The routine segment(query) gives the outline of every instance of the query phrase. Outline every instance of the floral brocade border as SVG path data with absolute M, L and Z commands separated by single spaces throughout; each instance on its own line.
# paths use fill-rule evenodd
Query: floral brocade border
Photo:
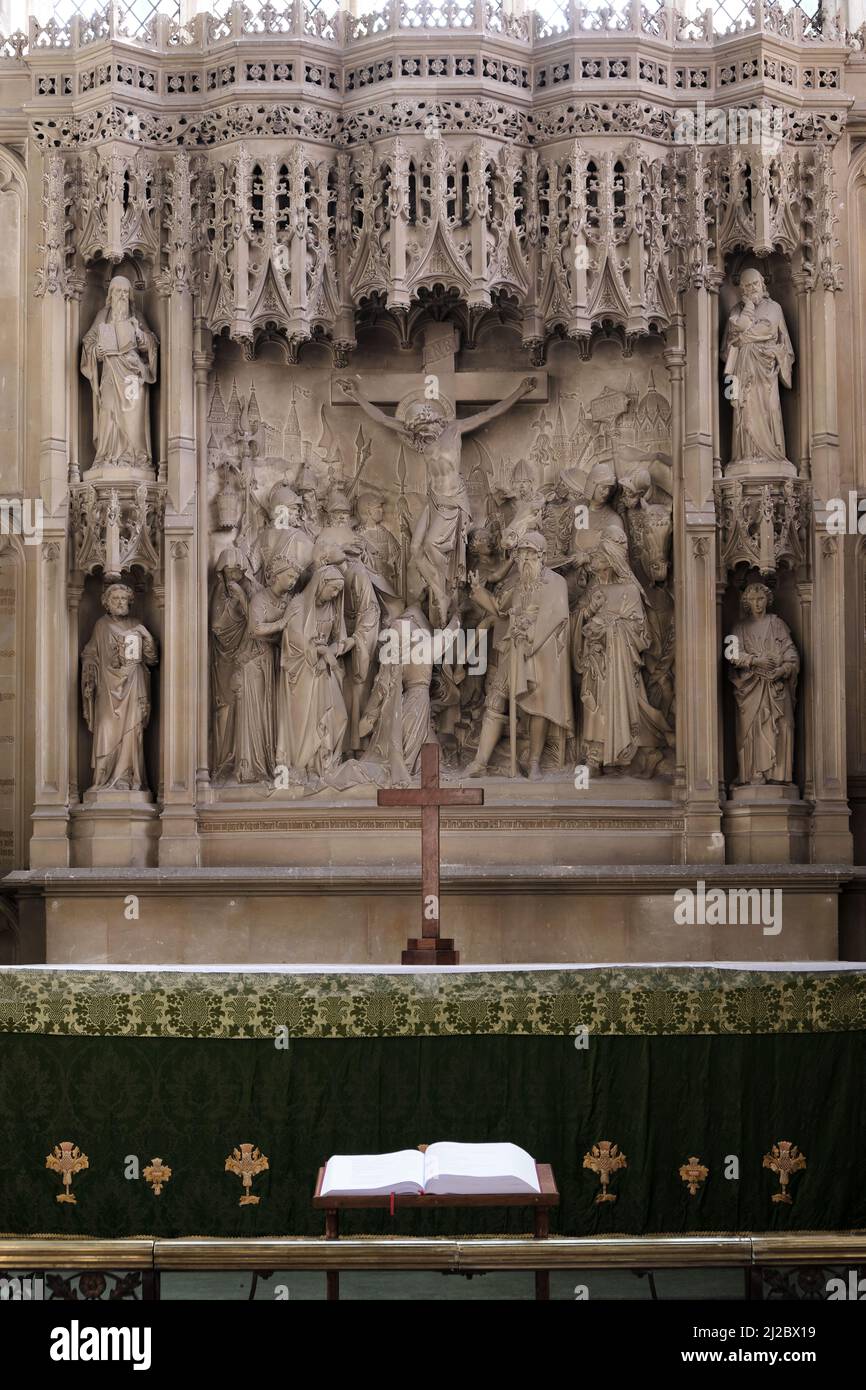
M 622 968 L 445 974 L 329 974 L 132 972 L 0 970 L 0 1033 L 185 1038 L 274 1039 L 278 1029 L 295 1038 L 491 1035 L 572 1035 L 585 1030 L 594 1035 L 699 1035 L 840 1032 L 866 1029 L 866 970 L 835 972 L 720 970 L 703 967 Z

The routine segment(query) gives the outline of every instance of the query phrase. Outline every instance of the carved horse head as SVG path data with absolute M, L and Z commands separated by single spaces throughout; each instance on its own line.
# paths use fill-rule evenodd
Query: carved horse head
M 639 506 L 628 512 L 629 533 L 635 556 L 646 574 L 653 583 L 662 584 L 668 576 L 672 530 L 672 511 L 668 506 L 647 503 L 642 499 Z

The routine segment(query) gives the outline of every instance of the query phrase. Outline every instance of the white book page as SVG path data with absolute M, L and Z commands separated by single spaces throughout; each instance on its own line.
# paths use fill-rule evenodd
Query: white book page
M 425 1192 L 438 1194 L 511 1193 L 540 1192 L 535 1163 L 531 1156 L 518 1146 L 509 1143 L 467 1144 L 440 1142 L 430 1146 L 425 1153 Z
M 387 1195 L 391 1193 L 419 1193 L 423 1190 L 424 1176 L 424 1155 L 417 1150 L 406 1150 L 384 1154 L 362 1155 L 334 1155 L 327 1161 L 320 1195 Z

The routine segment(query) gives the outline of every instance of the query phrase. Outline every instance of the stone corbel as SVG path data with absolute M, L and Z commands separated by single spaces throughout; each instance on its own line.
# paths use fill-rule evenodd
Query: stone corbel
M 160 572 L 162 564 L 162 534 L 167 490 L 161 484 L 128 482 L 115 484 L 102 480 L 91 484 L 86 482 L 70 488 L 70 512 L 72 569 L 87 575 L 101 569 L 105 579 L 117 578 L 137 566 L 153 577 Z
M 808 535 L 811 511 L 811 485 L 804 479 L 771 480 L 734 478 L 717 480 L 714 485 L 719 522 L 719 578 L 723 579 L 734 571 L 738 565 L 745 564 L 767 577 L 783 566 L 805 573 L 808 569 L 809 557 Z

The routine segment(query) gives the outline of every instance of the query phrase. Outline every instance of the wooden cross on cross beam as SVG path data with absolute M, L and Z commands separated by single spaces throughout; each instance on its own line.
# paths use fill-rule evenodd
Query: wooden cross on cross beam
M 422 933 L 420 938 L 410 938 L 401 958 L 403 965 L 459 965 L 459 952 L 455 951 L 453 939 L 440 938 L 440 807 L 445 806 L 478 806 L 484 803 L 484 791 L 477 788 L 456 788 L 447 790 L 439 786 L 440 757 L 438 743 L 428 741 L 421 749 L 421 788 L 382 789 L 377 792 L 378 805 L 385 807 L 421 807 L 421 823 Z
M 379 371 L 359 374 L 358 378 L 365 398 L 375 405 L 407 405 L 427 399 L 440 399 L 453 417 L 459 403 L 490 404 L 508 396 L 526 377 L 526 371 L 457 371 L 456 356 L 459 349 L 459 334 L 455 324 L 438 322 L 427 325 L 423 330 L 421 383 L 418 372 L 397 372 Z M 548 373 L 532 368 L 537 385 L 522 398 L 527 402 L 546 402 L 548 398 Z M 334 372 L 331 383 L 331 404 L 345 406 L 353 403 L 337 385 L 346 372 Z

